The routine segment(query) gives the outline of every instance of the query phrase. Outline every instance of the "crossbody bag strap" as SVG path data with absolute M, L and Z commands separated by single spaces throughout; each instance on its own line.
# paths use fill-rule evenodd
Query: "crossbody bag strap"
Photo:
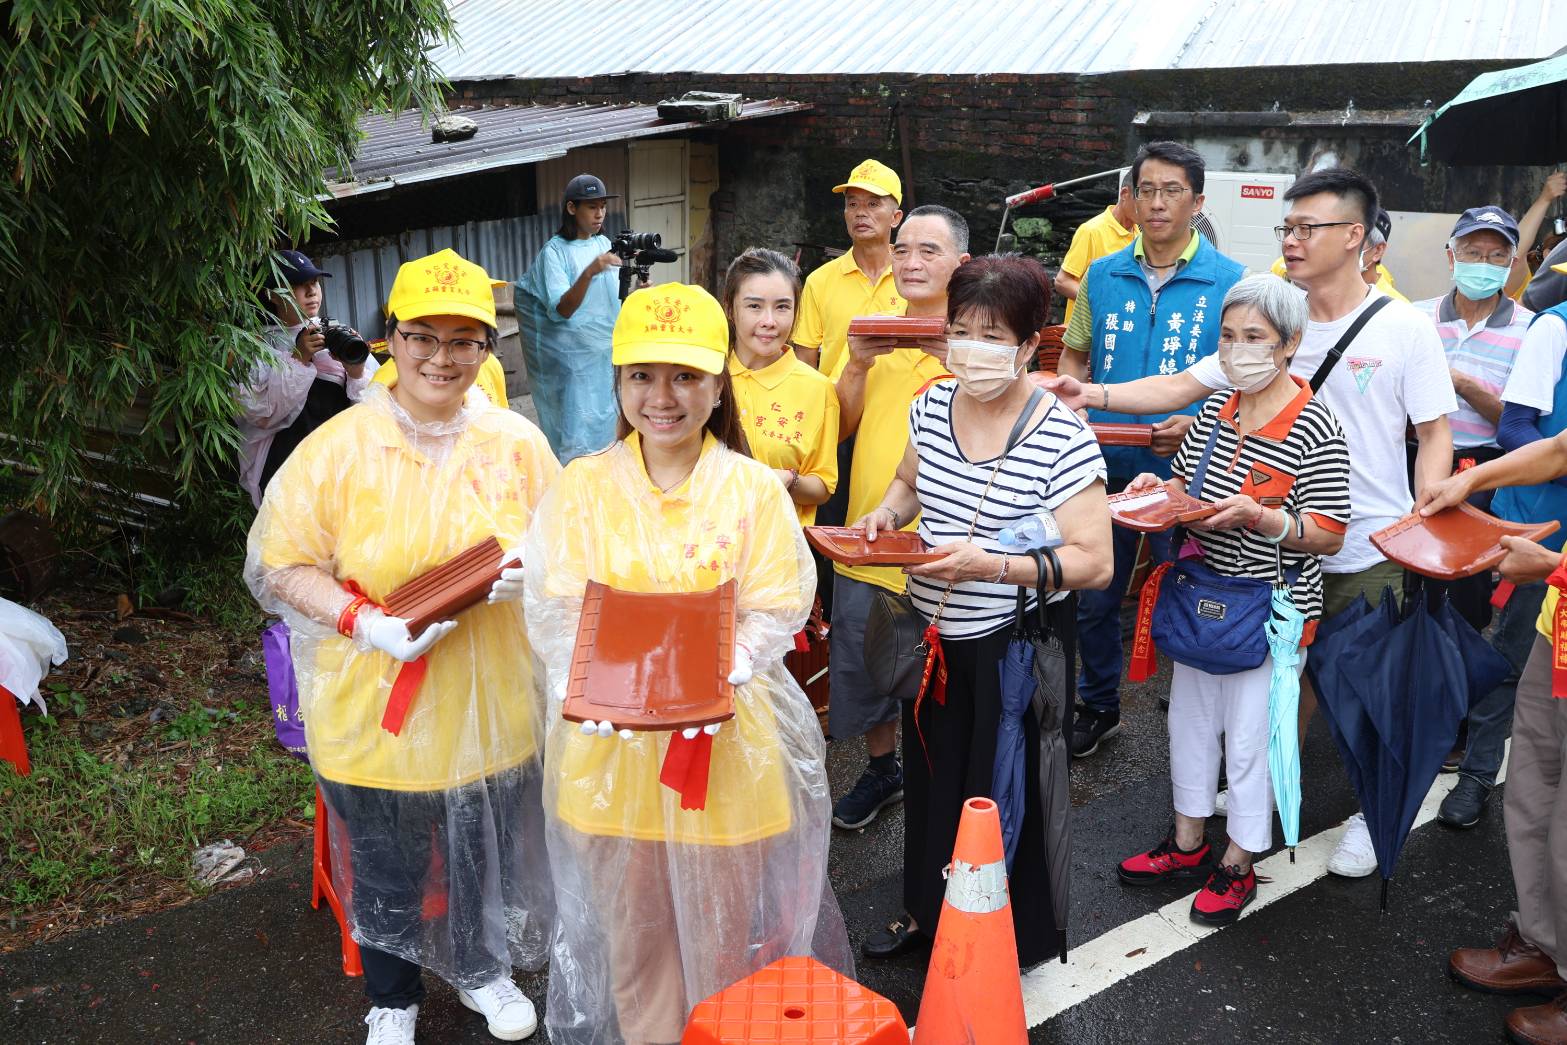
M 1200 499 L 1206 475 L 1216 443 L 1219 429 L 1220 418 L 1215 414 L 1209 434 L 1187 489 L 1187 493 L 1194 498 Z
M 1329 351 L 1326 357 L 1309 382 L 1312 392 L 1316 393 L 1323 385 L 1349 346 L 1372 317 L 1392 300 L 1389 296 L 1382 296 L 1366 307 Z
M 1045 395 L 1045 390 L 1035 385 L 1029 399 L 1010 432 L 1002 454 L 998 456 L 976 506 L 965 540 L 972 540 L 982 509 L 1002 464 L 1020 439 L 1036 407 Z M 949 581 L 931 621 L 932 625 L 938 622 L 955 584 Z M 954 430 L 954 443 L 957 436 Z

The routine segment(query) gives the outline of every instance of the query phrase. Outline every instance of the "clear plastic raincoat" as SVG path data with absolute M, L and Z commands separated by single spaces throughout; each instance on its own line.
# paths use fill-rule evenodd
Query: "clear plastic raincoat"
M 691 477 L 665 494 L 648 479 L 635 433 L 601 454 L 580 458 L 566 469 L 541 506 L 529 535 L 526 604 L 531 639 L 548 675 L 550 728 L 544 800 L 558 909 L 546 1019 L 552 1042 L 570 1045 L 637 1045 L 678 1041 L 688 1012 L 698 1001 L 786 954 L 807 954 L 851 975 L 852 963 L 842 918 L 827 881 L 830 802 L 823 739 L 814 711 L 781 662 L 810 611 L 816 571 L 787 494 L 770 470 L 708 437 Z M 669 733 L 638 733 L 628 740 L 587 736 L 560 716 L 587 579 L 635 592 L 707 591 L 732 578 L 738 582 L 738 641 L 754 657 L 754 679 L 736 688 L 736 715 L 715 736 L 705 809 L 682 810 L 679 795 L 658 781 Z
M 331 419 L 299 446 L 270 483 L 249 537 L 245 579 L 265 609 L 283 616 L 292 630 L 292 652 L 311 763 L 332 815 L 347 831 L 334 831 L 334 867 L 357 942 L 423 965 L 457 986 L 476 989 L 519 965 L 538 968 L 545 958 L 554 902 L 543 843 L 540 706 L 521 602 L 475 605 L 427 653 L 428 669 L 398 736 L 382 728 L 381 719 L 401 664 L 386 653 L 337 634 L 336 621 L 351 598 L 343 586 L 354 581 L 378 604 L 397 587 L 493 535 L 506 550 L 520 547 L 532 513 L 559 469 L 540 432 L 520 416 L 494 407 L 474 388 L 450 423 L 419 424 L 379 385 L 367 389 L 362 402 Z
M 614 441 L 618 411 L 614 396 L 611 357 L 611 334 L 619 313 L 618 274 L 610 269 L 594 278 L 577 310 L 568 318 L 561 317 L 557 306 L 588 264 L 611 248 L 609 239 L 601 235 L 569 241 L 557 235 L 548 241 L 526 274 L 516 284 L 514 300 L 522 334 L 522 347 L 540 425 L 561 463 L 601 450 Z

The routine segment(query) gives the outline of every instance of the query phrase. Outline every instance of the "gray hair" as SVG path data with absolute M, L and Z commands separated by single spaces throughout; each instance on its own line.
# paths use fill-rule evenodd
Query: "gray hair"
M 1382 231 L 1373 225 L 1367 232 L 1365 246 L 1369 249 L 1386 244 L 1387 240 Z
M 1234 307 L 1253 307 L 1278 333 L 1283 343 L 1289 343 L 1298 339 L 1305 329 L 1308 317 L 1306 298 L 1302 292 L 1285 280 L 1270 273 L 1249 275 L 1234 284 L 1224 297 L 1220 317 Z

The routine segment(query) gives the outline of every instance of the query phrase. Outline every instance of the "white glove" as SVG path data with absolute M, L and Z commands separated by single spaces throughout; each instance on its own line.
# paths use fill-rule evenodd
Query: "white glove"
M 584 720 L 580 725 L 579 730 L 583 735 L 609 739 L 617 734 L 611 722 L 607 720 L 596 722 L 589 720 Z M 620 729 L 618 735 L 621 740 L 631 740 L 634 735 L 632 729 Z
M 520 600 L 524 593 L 524 570 L 521 564 L 524 560 L 523 550 L 519 548 L 506 553 L 502 559 L 502 563 L 518 562 L 519 565 L 502 569 L 499 579 L 494 582 L 487 598 L 488 604 L 494 604 L 499 602 Z
M 741 686 L 750 682 L 754 674 L 754 666 L 751 654 L 747 648 L 737 643 L 734 649 L 733 666 L 727 680 L 732 686 Z
M 356 630 L 369 645 L 388 654 L 399 661 L 407 662 L 416 660 L 429 650 L 434 644 L 457 626 L 457 621 L 442 621 L 431 625 L 416 639 L 410 636 L 407 620 L 377 612 L 373 616 L 361 613 Z

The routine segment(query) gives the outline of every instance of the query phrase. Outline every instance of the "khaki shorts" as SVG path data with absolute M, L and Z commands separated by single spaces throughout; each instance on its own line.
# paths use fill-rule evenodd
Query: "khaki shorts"
M 1358 595 L 1364 594 L 1369 604 L 1374 608 L 1379 605 L 1385 588 L 1390 586 L 1396 598 L 1402 593 L 1404 572 L 1403 567 L 1393 562 L 1385 561 L 1355 573 L 1323 573 L 1323 620 L 1328 619 L 1348 608 Z

